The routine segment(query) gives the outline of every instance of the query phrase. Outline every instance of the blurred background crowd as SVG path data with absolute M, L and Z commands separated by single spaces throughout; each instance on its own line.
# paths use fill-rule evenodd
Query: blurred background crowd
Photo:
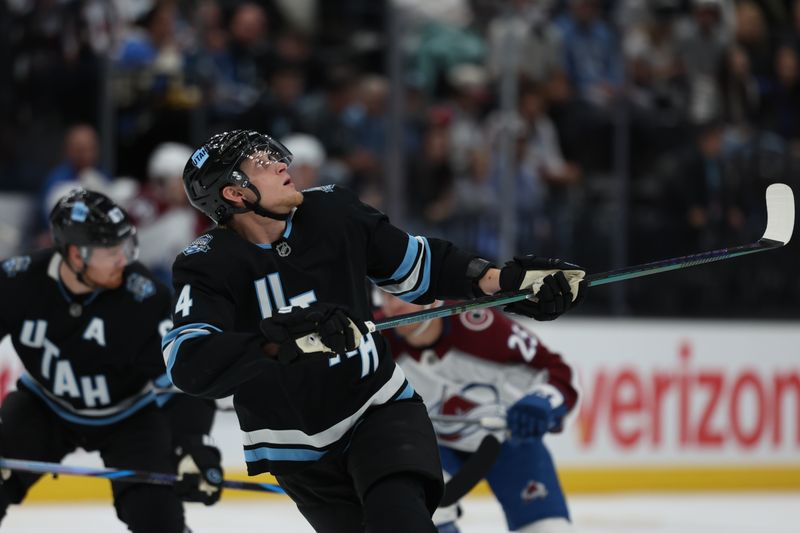
M 283 141 L 295 155 L 291 173 L 300 188 L 332 183 L 350 187 L 410 232 L 445 237 L 496 261 L 524 251 L 572 260 L 592 272 L 755 241 L 764 229 L 764 190 L 770 182 L 800 182 L 800 0 L 20 0 L 0 0 L 0 250 L 3 256 L 47 244 L 47 213 L 58 197 L 76 185 L 102 190 L 126 206 L 139 223 L 143 261 L 167 280 L 172 259 L 207 223 L 186 205 L 179 175 L 193 148 L 215 132 L 235 128 L 255 128 Z M 780 251 L 594 290 L 579 313 L 603 315 L 798 318 L 800 249 L 790 246 Z

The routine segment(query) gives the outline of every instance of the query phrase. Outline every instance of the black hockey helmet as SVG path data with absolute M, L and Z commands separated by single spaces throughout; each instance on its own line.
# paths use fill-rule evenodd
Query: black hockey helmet
M 127 254 L 130 260 L 135 260 L 138 251 L 137 246 L 136 229 L 129 216 L 123 209 L 102 193 L 79 188 L 71 191 L 57 202 L 49 215 L 55 248 L 66 257 L 68 245 L 77 245 L 81 250 L 84 260 L 88 260 L 90 247 L 111 247 L 130 241 L 130 250 Z
M 257 205 L 261 195 L 257 188 L 251 184 L 249 178 L 238 166 L 245 158 L 265 158 L 269 161 L 291 163 L 292 154 L 284 145 L 267 135 L 251 130 L 234 130 L 214 135 L 193 154 L 185 166 L 183 176 L 184 188 L 191 204 L 217 223 L 222 223 L 235 213 L 254 211 L 265 216 L 284 220 L 286 217 L 266 212 Z M 226 185 L 234 185 L 251 189 L 257 194 L 256 204 L 250 204 L 245 208 L 236 208 L 223 199 L 221 191 Z

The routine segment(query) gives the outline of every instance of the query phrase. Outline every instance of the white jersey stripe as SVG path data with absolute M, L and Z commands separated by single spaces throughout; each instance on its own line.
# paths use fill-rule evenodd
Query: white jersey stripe
M 395 364 L 395 369 L 390 379 L 354 413 L 327 429 L 315 434 L 311 435 L 299 430 L 281 430 L 261 429 L 242 433 L 244 446 L 261 445 L 292 445 L 309 446 L 317 448 L 322 448 L 335 442 L 345 435 L 361 417 L 368 408 L 374 405 L 378 405 L 388 402 L 404 385 L 406 378 L 400 367 Z

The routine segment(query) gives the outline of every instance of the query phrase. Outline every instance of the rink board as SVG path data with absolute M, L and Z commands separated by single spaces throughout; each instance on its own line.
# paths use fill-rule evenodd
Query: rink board
M 574 368 L 583 399 L 563 434 L 546 438 L 556 460 L 564 486 L 568 493 L 663 490 L 800 490 L 800 323 L 786 322 L 598 320 L 565 318 L 554 322 L 529 324 L 547 346 L 563 355 Z M 41 482 L 31 495 L 37 499 L 93 499 L 110 497 L 106 481 L 64 477 Z M 241 439 L 233 413 L 220 412 L 213 435 L 223 452 L 223 461 L 231 477 L 244 479 Z M 10 386 L 19 368 L 5 341 L 0 348 L 0 392 Z M 74 464 L 100 465 L 95 455 L 76 454 L 67 460 Z M 275 497 L 229 490 L 225 498 Z M 480 484 L 475 491 L 486 494 L 488 487 Z

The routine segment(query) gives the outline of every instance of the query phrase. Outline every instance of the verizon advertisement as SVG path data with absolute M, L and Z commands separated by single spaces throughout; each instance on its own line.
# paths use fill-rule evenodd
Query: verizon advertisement
M 788 323 L 652 321 L 565 320 L 544 324 L 528 324 L 552 350 L 558 351 L 576 369 L 582 401 L 563 435 L 548 437 L 550 446 L 562 466 L 656 466 L 666 464 L 736 465 L 800 465 L 800 326 Z

